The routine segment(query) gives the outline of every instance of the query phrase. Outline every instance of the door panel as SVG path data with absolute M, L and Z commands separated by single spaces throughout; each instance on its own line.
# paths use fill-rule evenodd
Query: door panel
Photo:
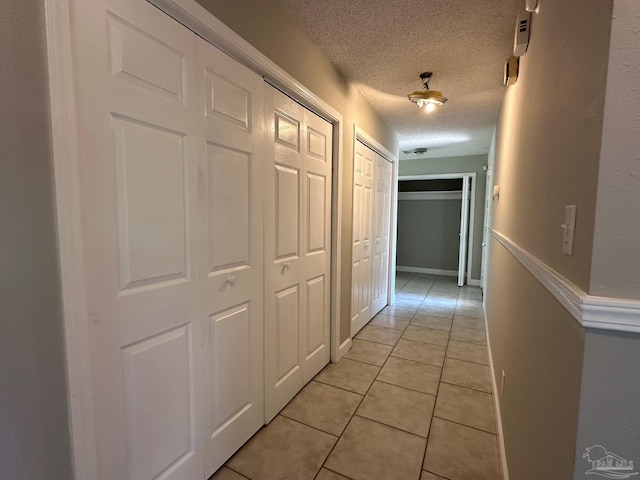
M 275 294 L 276 300 L 276 309 L 275 313 L 277 338 L 277 345 L 275 353 L 276 357 L 276 386 L 279 386 L 291 376 L 300 370 L 299 360 L 298 343 L 290 340 L 299 338 L 299 306 L 300 302 L 298 285 L 296 285 Z
M 300 179 L 299 170 L 282 165 L 276 165 L 276 213 L 275 217 L 276 233 L 276 257 L 279 259 L 291 258 L 292 259 L 298 259 L 299 245 L 300 241 L 299 236 L 300 231 L 299 226 L 300 217 L 299 213 L 300 199 Z
M 128 423 L 127 436 L 131 461 L 130 470 L 133 478 L 155 478 L 169 466 L 178 467 L 184 461 L 188 462 L 193 441 L 193 433 L 191 428 L 190 387 L 193 383 L 189 327 L 182 326 L 169 332 L 161 334 L 137 343 L 123 349 L 123 357 L 126 399 L 126 416 L 132 420 Z
M 309 220 L 308 224 L 306 244 L 307 246 L 307 255 L 315 253 L 323 253 L 325 250 L 325 244 L 327 228 L 326 223 L 327 219 L 325 214 L 326 210 L 326 205 L 329 200 L 327 197 L 326 177 L 312 173 L 307 173 L 307 185 L 308 199 L 307 216 Z
M 215 432 L 224 427 L 227 422 L 251 406 L 251 377 L 250 350 L 251 346 L 250 337 L 250 308 L 248 304 L 242 304 L 230 309 L 222 311 L 209 317 L 208 333 L 212 351 L 215 358 L 214 363 L 221 367 L 211 371 L 211 382 L 214 387 L 210 398 L 219 398 L 219 402 L 210 402 L 211 416 L 211 430 Z
M 305 360 L 312 358 L 320 349 L 325 347 L 325 330 L 326 306 L 327 304 L 325 296 L 326 288 L 325 279 L 325 275 L 320 276 L 306 281 L 307 292 L 307 308 L 305 318 L 307 323 L 306 333 L 307 331 Z
M 206 153 L 206 163 L 200 170 L 199 186 L 200 224 L 204 235 L 201 253 L 208 268 L 201 270 L 201 299 L 204 311 L 203 320 L 207 334 L 203 339 L 206 385 L 204 404 L 208 406 L 207 433 L 205 437 L 205 471 L 207 478 L 227 460 L 263 423 L 264 402 L 263 383 L 263 277 L 261 183 L 264 144 L 260 124 L 263 113 L 262 79 L 198 37 L 196 44 L 199 96 L 199 125 L 203 149 Z
M 380 155 L 376 155 L 375 198 L 375 208 L 373 215 L 374 222 L 372 272 L 372 296 L 371 317 L 375 316 L 387 303 L 387 299 L 389 279 L 389 253 L 390 243 L 389 239 L 390 231 L 391 196 L 392 164 Z
M 188 153 L 185 148 L 184 135 L 177 132 L 170 132 L 161 127 L 124 118 L 113 117 L 115 151 L 116 183 L 118 219 L 121 284 L 123 290 L 144 286 L 160 285 L 168 281 L 187 278 L 190 253 L 186 240 L 190 237 L 185 186 L 188 172 Z M 155 181 L 148 182 L 152 175 Z
M 267 164 L 265 205 L 265 403 L 266 420 L 270 421 L 303 386 L 328 363 L 330 354 L 329 319 L 329 284 L 330 272 L 331 152 L 331 125 L 272 87 L 265 84 L 265 108 L 273 138 L 270 143 L 271 159 Z
M 209 238 L 209 271 L 214 272 L 249 265 L 251 256 L 252 211 L 251 198 L 251 156 L 246 152 L 239 152 L 217 145 L 207 144 L 208 190 L 208 202 L 209 220 L 207 225 Z
M 202 358 L 199 346 L 201 335 L 199 269 L 197 251 L 198 237 L 197 170 L 202 157 L 196 145 L 195 104 L 195 35 L 145 2 L 71 0 L 71 15 L 77 110 L 80 121 L 78 149 L 82 230 L 88 312 L 91 323 L 89 333 L 90 368 L 96 443 L 98 478 L 141 479 L 155 478 L 172 479 L 201 478 L 203 465 L 200 418 L 202 412 L 200 370 Z
M 373 201 L 375 153 L 360 142 L 356 141 L 354 164 L 353 230 L 352 247 L 352 303 L 351 336 L 355 335 L 371 318 L 371 306 L 372 250 L 371 246 L 372 224 L 372 201 Z

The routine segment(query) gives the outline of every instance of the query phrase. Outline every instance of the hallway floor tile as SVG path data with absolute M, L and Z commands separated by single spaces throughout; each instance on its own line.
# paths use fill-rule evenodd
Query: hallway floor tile
M 481 290 L 476 287 L 457 288 L 455 278 L 400 272 L 396 278 L 397 305 L 386 307 L 363 328 L 354 339 L 351 349 L 340 362 L 328 365 L 289 403 L 277 417 L 249 440 L 210 480 L 268 480 L 283 479 L 308 480 L 497 480 L 501 478 L 493 399 L 488 360 Z

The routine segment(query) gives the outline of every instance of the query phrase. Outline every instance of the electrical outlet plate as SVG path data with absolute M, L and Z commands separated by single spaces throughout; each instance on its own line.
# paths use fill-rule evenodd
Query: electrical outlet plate
M 565 213 L 564 222 L 561 226 L 563 229 L 563 236 L 562 251 L 568 255 L 572 255 L 573 251 L 574 237 L 576 217 L 576 205 L 569 205 L 565 207 Z

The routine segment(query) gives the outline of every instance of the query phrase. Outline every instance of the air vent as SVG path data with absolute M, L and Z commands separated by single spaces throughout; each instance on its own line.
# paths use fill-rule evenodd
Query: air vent
M 417 155 L 421 155 L 426 153 L 427 152 L 427 148 L 415 148 L 417 149 L 408 150 L 404 150 L 403 153 L 409 155 L 413 154 Z

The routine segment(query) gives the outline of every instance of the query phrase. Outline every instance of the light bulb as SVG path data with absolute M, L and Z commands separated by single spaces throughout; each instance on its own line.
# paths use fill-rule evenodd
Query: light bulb
M 429 101 L 426 105 L 426 110 L 427 112 L 431 112 L 435 110 L 435 104 L 430 102 Z

